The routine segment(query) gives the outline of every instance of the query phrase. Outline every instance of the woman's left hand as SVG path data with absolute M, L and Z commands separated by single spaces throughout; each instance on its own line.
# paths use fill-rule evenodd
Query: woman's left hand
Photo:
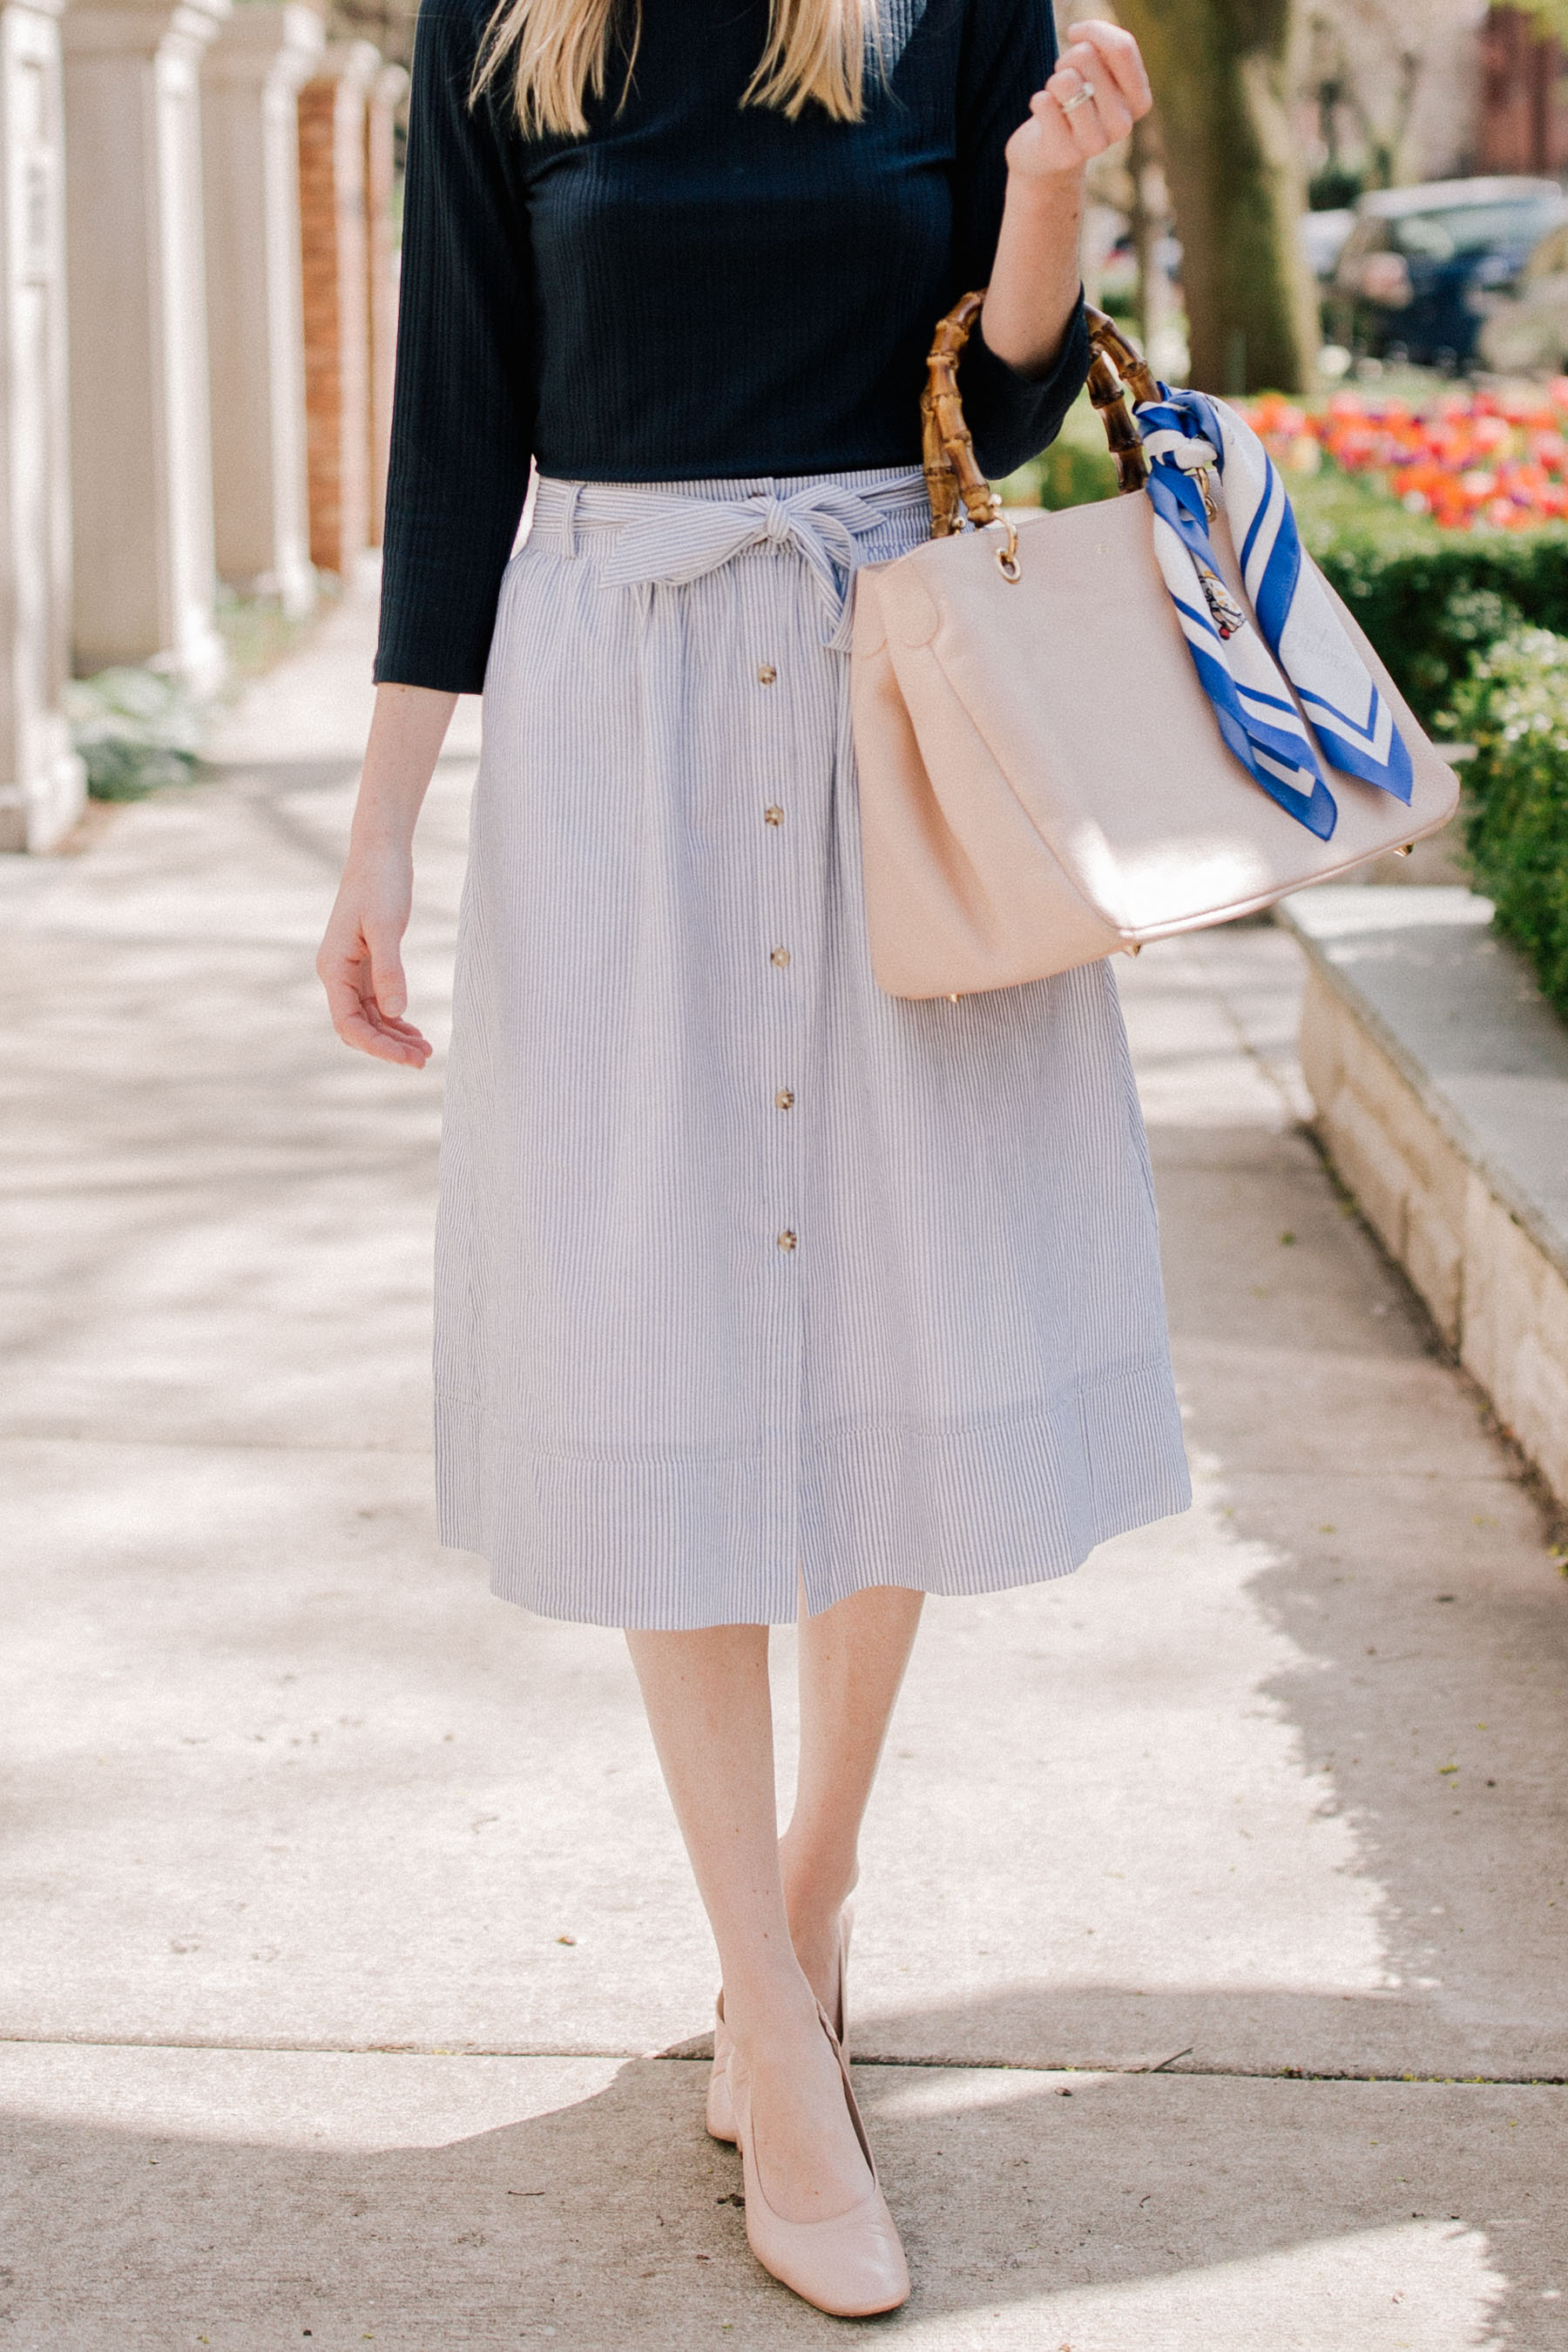
M 1137 42 L 1123 29 L 1100 20 L 1087 20 L 1068 26 L 1068 43 L 1045 88 L 1031 99 L 1029 117 L 1007 142 L 1005 155 L 1010 173 L 1026 179 L 1047 180 L 1079 172 L 1089 161 L 1128 136 L 1134 123 L 1150 110 L 1153 98 Z

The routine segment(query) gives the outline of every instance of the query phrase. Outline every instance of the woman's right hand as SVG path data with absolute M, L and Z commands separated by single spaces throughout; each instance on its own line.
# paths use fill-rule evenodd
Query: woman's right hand
M 326 992 L 334 1029 L 346 1045 L 381 1059 L 423 1069 L 434 1048 L 404 1016 L 408 998 L 400 950 L 412 906 L 413 866 L 411 850 L 352 850 L 315 965 Z
M 408 999 L 400 948 L 410 919 L 413 887 L 412 845 L 415 827 L 457 701 L 455 693 L 384 682 L 377 692 L 344 873 L 316 962 L 337 1034 L 346 1045 L 377 1058 L 422 1070 L 434 1050 L 427 1039 L 404 1017 Z

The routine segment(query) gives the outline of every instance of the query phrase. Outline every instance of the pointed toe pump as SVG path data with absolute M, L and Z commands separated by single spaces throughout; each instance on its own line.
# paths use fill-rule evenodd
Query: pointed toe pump
M 868 2316 L 899 2307 L 911 2290 L 902 2246 L 881 2189 L 840 2045 L 825 2011 L 818 2007 L 820 2023 L 837 2060 L 847 2110 L 868 2170 L 866 2196 L 847 2210 L 822 2221 L 790 2221 L 772 2210 L 760 2178 L 751 2125 L 750 2079 L 732 2055 L 728 2075 L 742 2161 L 747 2238 L 753 2254 L 766 2270 L 807 2303 L 835 2316 Z
M 731 2144 L 737 2139 L 733 2101 L 729 2084 L 729 2062 L 733 2044 L 724 2016 L 722 1990 L 716 2000 L 713 2063 L 707 2094 L 706 2127 L 711 2137 Z M 831 2023 L 847 2063 L 848 2057 L 846 1980 L 849 1943 L 853 1922 L 853 1905 L 846 1902 L 841 1914 L 837 1954 L 835 2004 Z

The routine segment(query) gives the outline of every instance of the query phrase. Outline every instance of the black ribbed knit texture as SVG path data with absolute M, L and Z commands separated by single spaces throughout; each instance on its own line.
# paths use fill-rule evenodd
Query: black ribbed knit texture
M 1050 0 L 929 0 L 885 85 L 873 77 L 864 120 L 842 126 L 811 107 L 798 121 L 738 101 L 762 50 L 768 0 L 644 0 L 635 78 L 623 103 L 618 72 L 584 141 L 522 139 L 504 95 L 468 105 L 475 53 L 492 0 L 424 0 L 415 49 L 378 679 L 466 692 L 481 688 L 501 575 L 516 536 L 532 457 L 547 475 L 605 482 L 789 475 L 920 462 L 919 400 L 931 326 L 962 292 L 987 281 L 1003 209 L 1005 142 L 1051 69 L 1056 46 Z M 1000 478 L 1049 442 L 1088 372 L 1081 313 L 1052 373 L 1037 383 L 1016 374 L 973 337 L 962 371 L 965 406 L 983 468 Z

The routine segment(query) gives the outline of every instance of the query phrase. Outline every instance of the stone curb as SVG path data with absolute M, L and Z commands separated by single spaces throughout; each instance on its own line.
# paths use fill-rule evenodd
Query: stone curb
M 1543 1001 L 1521 957 L 1489 930 L 1490 902 L 1465 888 L 1336 886 L 1296 895 L 1279 910 L 1309 955 L 1310 979 L 1302 1013 L 1301 1063 L 1328 1152 L 1373 1230 L 1427 1304 L 1440 1334 L 1490 1397 L 1501 1421 L 1561 1501 L 1568 1503 L 1568 1028 Z

